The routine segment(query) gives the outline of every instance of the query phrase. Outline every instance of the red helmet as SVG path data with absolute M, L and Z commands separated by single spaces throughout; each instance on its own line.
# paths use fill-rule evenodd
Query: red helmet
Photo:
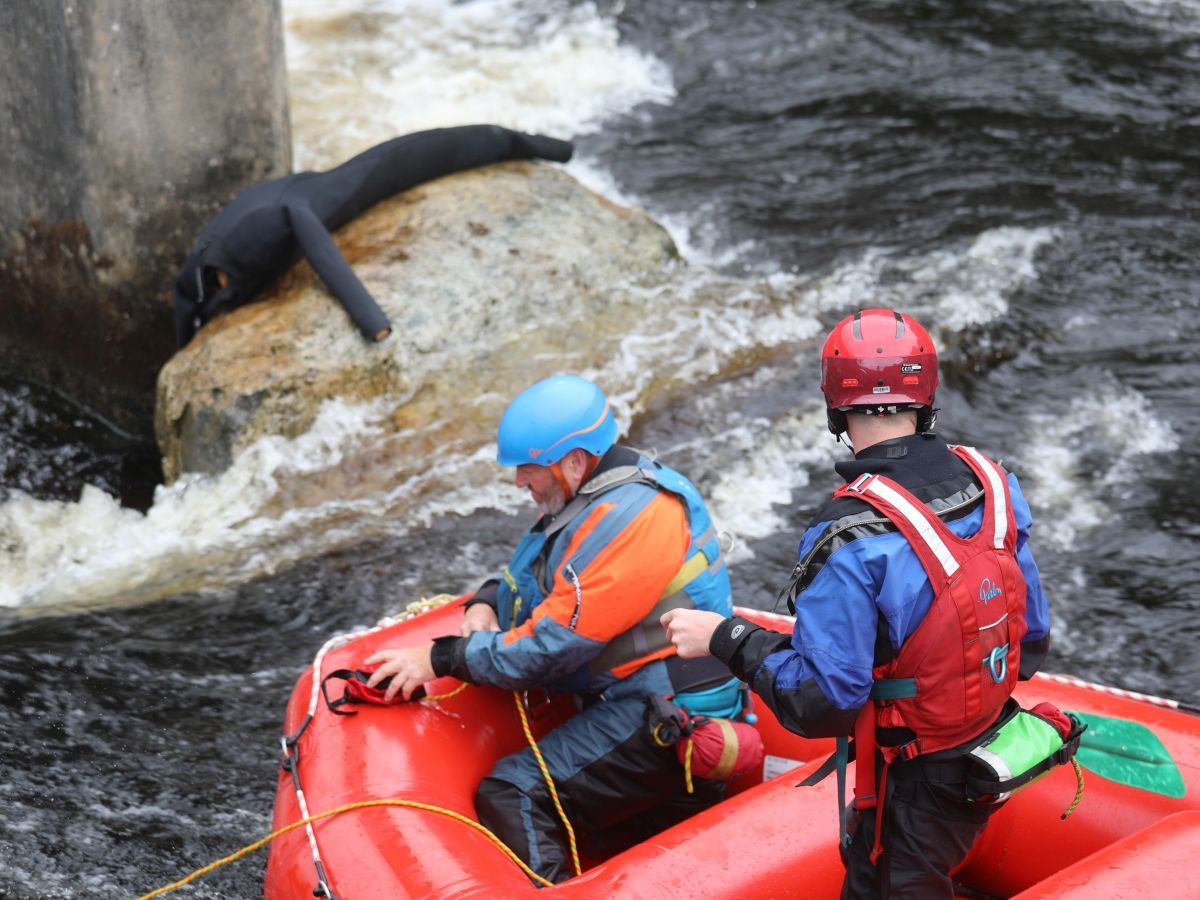
M 870 410 L 885 414 L 904 409 L 918 409 L 918 431 L 932 430 L 934 418 L 934 398 L 938 381 L 936 352 L 930 337 L 923 327 L 910 316 L 888 309 L 875 308 L 861 311 L 845 318 L 835 326 L 826 339 L 821 353 L 821 389 L 826 399 L 830 430 L 836 435 L 846 430 L 845 411 L 852 409 Z

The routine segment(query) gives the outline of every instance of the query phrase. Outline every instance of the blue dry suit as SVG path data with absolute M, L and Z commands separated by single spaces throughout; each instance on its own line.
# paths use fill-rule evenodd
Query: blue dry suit
M 830 500 L 816 515 L 800 541 L 798 562 L 787 590 L 797 618 L 792 636 L 780 635 L 735 618 L 723 622 L 712 638 L 710 650 L 751 686 L 788 729 L 808 737 L 849 736 L 873 686 L 872 668 L 890 662 L 923 620 L 934 593 L 915 551 L 889 520 L 859 499 Z M 991 812 L 986 805 L 966 805 L 960 788 L 929 784 L 912 775 L 921 766 L 896 766 L 888 791 L 902 792 L 898 803 L 888 803 L 890 826 L 905 833 L 886 837 L 884 862 L 892 896 L 934 896 L 950 883 L 945 873 L 964 855 Z M 950 453 L 943 441 L 930 433 L 887 440 L 859 452 L 854 460 L 836 464 L 837 473 L 848 482 L 868 472 L 889 477 L 926 503 L 956 535 L 970 536 L 980 529 L 983 514 L 982 491 L 966 464 Z M 1049 648 L 1049 607 L 1028 542 L 1032 516 L 1015 476 L 1007 474 L 1017 529 L 1016 560 L 1026 580 L 1026 633 L 1021 644 L 1020 678 L 1032 678 Z M 855 837 L 844 896 L 879 896 L 879 872 L 859 853 L 862 835 L 873 838 L 873 821 Z M 880 745 L 898 745 L 910 740 L 913 732 L 900 728 L 876 732 Z

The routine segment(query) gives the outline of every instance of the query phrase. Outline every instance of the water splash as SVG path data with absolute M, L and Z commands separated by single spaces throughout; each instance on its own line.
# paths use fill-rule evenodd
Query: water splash
M 322 168 L 395 135 L 428 128 L 484 122 L 567 137 L 592 131 L 605 119 L 647 102 L 669 103 L 675 94 L 670 72 L 662 62 L 621 42 L 614 16 L 602 14 L 593 2 L 570 3 L 565 0 L 481 0 L 452 4 L 439 0 L 379 0 L 357 3 L 352 11 L 316 0 L 286 0 L 284 9 L 296 168 Z
M 860 259 L 833 272 L 817 285 L 819 305 L 825 309 L 851 309 L 869 306 L 888 306 L 909 312 L 923 322 L 936 323 L 942 333 L 956 333 L 968 327 L 991 322 L 1008 312 L 1008 295 L 1037 278 L 1036 253 L 1062 238 L 1060 230 L 1051 227 L 1034 228 L 1002 227 L 983 232 L 965 249 L 943 249 L 912 257 L 896 257 L 879 248 L 868 252 Z
M 1055 513 L 1038 520 L 1038 538 L 1065 550 L 1074 548 L 1080 535 L 1111 520 L 1121 505 L 1112 503 L 1113 496 L 1121 497 L 1134 490 L 1141 477 L 1146 455 L 1176 451 L 1180 440 L 1171 426 L 1157 416 L 1150 403 L 1137 391 L 1119 384 L 1109 374 L 1097 373 L 1092 392 L 1074 399 L 1062 413 L 1039 412 L 1031 416 L 1020 461 L 1030 504 Z
M 7 576 L 0 582 L 0 606 L 19 607 L 127 602 L 212 587 L 270 572 L 281 563 L 300 558 L 308 542 L 301 535 L 338 514 L 342 503 L 336 500 L 323 507 L 291 510 L 277 517 L 264 515 L 264 509 L 285 484 L 338 466 L 349 450 L 379 431 L 378 420 L 386 403 L 351 406 L 336 400 L 325 402 L 312 430 L 294 440 L 268 436 L 252 445 L 219 477 L 190 475 L 156 492 L 154 504 L 145 514 L 120 506 L 117 500 L 94 486 L 85 486 L 77 503 L 39 500 L 19 492 L 0 507 L 0 558 Z
M 494 449 L 478 421 L 461 433 L 448 420 L 413 429 L 402 427 L 397 398 L 381 398 L 365 405 L 326 401 L 312 430 L 294 439 L 267 437 L 250 446 L 220 477 L 190 475 L 169 487 L 160 487 L 148 512 L 131 511 L 97 488 L 86 487 L 78 503 L 37 500 L 19 493 L 0 507 L 0 560 L 9 574 L 0 585 L 0 605 L 12 608 L 137 602 L 194 591 L 218 590 L 362 539 L 405 535 L 445 515 L 492 509 L 514 512 L 525 508 L 526 500 L 494 463 Z M 913 257 L 889 257 L 876 250 L 824 280 L 810 281 L 782 272 L 764 280 L 730 280 L 700 266 L 679 266 L 672 280 L 653 291 L 626 286 L 634 294 L 630 308 L 655 312 L 621 317 L 612 333 L 597 331 L 595 340 L 603 352 L 574 357 L 565 349 L 558 363 L 595 379 L 608 390 L 626 427 L 661 397 L 687 397 L 702 383 L 710 409 L 698 431 L 695 469 L 720 525 L 742 538 L 734 560 L 751 554 L 745 542 L 785 527 L 781 513 L 814 472 L 825 473 L 840 451 L 825 432 L 823 411 L 816 393 L 777 416 L 746 416 L 738 390 L 771 390 L 773 360 L 788 357 L 791 368 L 817 372 L 822 311 L 869 302 L 887 302 L 948 323 L 942 333 L 991 321 L 1007 310 L 1006 293 L 1037 277 L 1032 255 L 1057 234 L 1052 230 L 995 229 L 964 247 Z M 478 419 L 507 398 L 474 397 L 455 414 Z M 746 364 L 756 369 L 756 378 L 726 387 L 720 379 Z M 1142 439 L 1156 446 L 1163 441 L 1144 429 Z M 1079 506 L 1080 523 L 1090 506 Z

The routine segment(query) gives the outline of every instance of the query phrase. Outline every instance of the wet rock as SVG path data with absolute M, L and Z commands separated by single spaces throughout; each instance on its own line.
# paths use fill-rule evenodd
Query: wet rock
M 305 261 L 299 263 L 262 299 L 212 321 L 159 372 L 155 431 L 168 482 L 187 472 L 220 473 L 243 450 L 265 435 L 297 436 L 310 428 L 324 400 L 337 396 L 351 402 L 386 398 L 395 405 L 387 426 L 408 435 L 392 461 L 404 466 L 448 443 L 480 444 L 490 438 L 505 402 L 532 381 L 568 367 L 584 372 L 620 350 L 623 337 L 642 326 L 681 263 L 668 233 L 643 213 L 611 204 L 551 164 L 512 162 L 461 173 L 423 185 L 379 204 L 334 235 L 340 250 L 392 321 L 393 335 L 379 344 L 366 343 Z

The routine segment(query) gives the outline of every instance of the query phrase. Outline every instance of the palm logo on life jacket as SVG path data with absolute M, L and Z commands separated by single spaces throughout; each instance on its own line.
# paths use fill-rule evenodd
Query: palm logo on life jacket
M 1002 589 L 989 578 L 985 577 L 980 583 L 979 588 L 979 600 L 986 605 L 991 600 L 1002 595 L 1003 593 Z

